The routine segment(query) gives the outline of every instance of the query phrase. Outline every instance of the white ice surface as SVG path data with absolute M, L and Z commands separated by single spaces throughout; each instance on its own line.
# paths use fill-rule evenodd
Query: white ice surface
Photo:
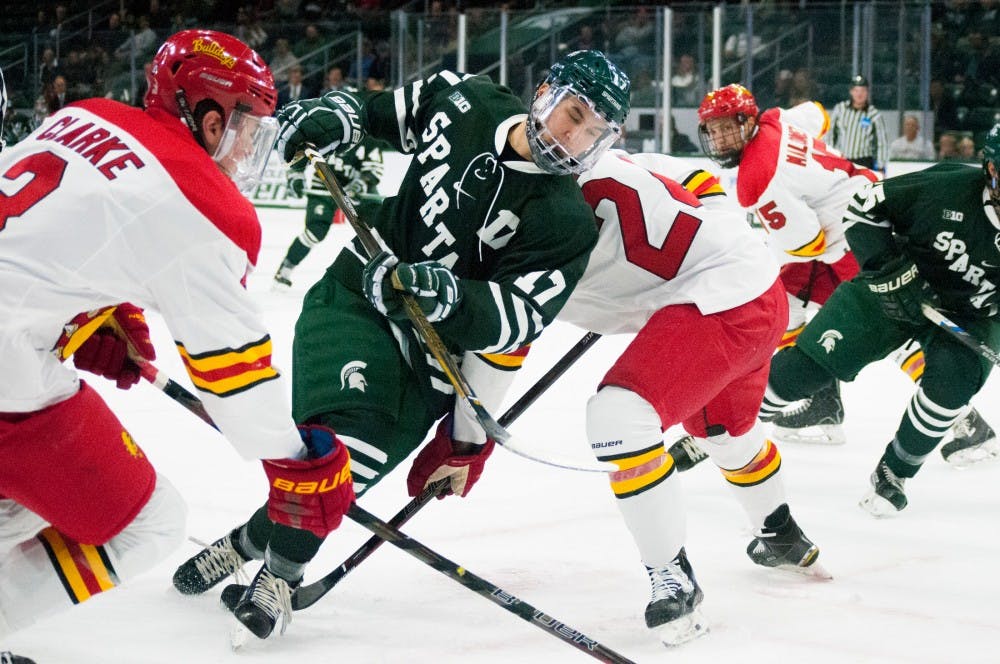
M 548 468 L 498 449 L 470 497 L 431 503 L 403 531 L 496 585 L 637 662 L 882 663 L 1000 662 L 1000 489 L 1000 463 L 956 471 L 934 454 L 907 488 L 910 506 L 894 520 L 876 520 L 856 507 L 870 473 L 897 423 L 913 388 L 897 369 L 878 363 L 844 388 L 848 444 L 837 448 L 782 446 L 783 474 L 794 516 L 822 550 L 821 559 L 836 578 L 827 583 L 754 567 L 743 553 L 751 532 L 725 481 L 708 462 L 681 476 L 688 520 L 687 551 L 706 595 L 703 610 L 712 630 L 705 638 L 668 651 L 645 629 L 642 616 L 649 590 L 645 574 L 603 476 Z M 165 562 L 134 581 L 7 639 L 0 647 L 33 657 L 39 664 L 177 664 L 259 662 L 443 663 L 582 662 L 589 658 L 548 633 L 525 622 L 392 546 L 384 546 L 314 607 L 297 615 L 284 636 L 249 643 L 239 654 L 229 650 L 230 617 L 218 607 L 218 590 L 201 597 L 180 597 L 169 584 L 175 567 L 199 549 L 188 542 Z M 205 540 L 217 538 L 263 503 L 267 487 L 258 464 L 242 461 L 219 435 L 147 384 L 125 392 L 97 385 L 157 467 L 172 480 L 189 502 L 189 535 Z M 283 296 L 270 292 L 271 277 L 290 239 L 301 231 L 303 211 L 264 210 L 264 244 L 258 270 L 250 279 L 275 340 L 275 363 L 289 370 L 291 335 L 300 300 L 351 231 L 338 225 L 294 275 L 295 288 Z M 510 429 L 523 440 L 586 460 L 584 405 L 599 378 L 628 340 L 603 338 L 566 376 Z M 521 393 L 579 338 L 581 331 L 556 324 L 537 342 L 508 402 Z M 367 531 L 346 520 L 307 570 L 307 582 L 329 572 L 368 537 Z M 405 502 L 405 465 L 362 498 L 362 506 L 388 520 Z M 161 321 L 152 318 L 159 368 L 189 386 Z M 993 377 L 975 402 L 995 427 L 1000 427 L 997 380 Z

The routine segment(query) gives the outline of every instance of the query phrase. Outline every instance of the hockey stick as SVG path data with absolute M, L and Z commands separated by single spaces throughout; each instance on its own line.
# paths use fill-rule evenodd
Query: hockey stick
M 929 303 L 924 302 L 921 306 L 924 316 L 936 325 L 950 334 L 961 343 L 977 352 L 995 365 L 1000 366 L 1000 353 L 978 339 L 970 333 L 947 317 Z
M 508 426 L 515 420 L 532 404 L 602 336 L 593 332 L 588 332 L 568 351 L 500 417 L 499 422 L 502 426 Z M 374 535 L 352 554 L 339 566 L 315 582 L 300 587 L 292 594 L 292 606 L 294 610 L 302 610 L 314 604 L 337 585 L 342 579 L 381 546 L 384 540 Z M 436 496 L 447 483 L 447 480 L 441 480 L 428 486 L 400 510 L 388 523 L 392 528 L 399 528 Z
M 558 620 L 539 610 L 409 537 L 362 508 L 354 501 L 346 514 L 349 518 L 369 530 L 381 540 L 389 542 L 466 587 L 526 621 L 559 638 L 596 659 L 613 664 L 635 664 L 634 662 Z M 517 416 L 545 390 L 540 381 L 507 412 Z M 576 358 L 600 336 L 589 332 L 570 352 L 577 351 Z M 186 408 L 198 414 L 194 407 L 201 402 L 182 387 L 177 386 L 191 398 L 177 401 Z M 558 374 L 562 373 L 573 361 L 569 361 Z M 153 376 L 160 373 L 154 368 L 149 375 Z M 207 422 L 216 426 L 206 412 Z M 163 391 L 176 400 L 175 395 Z M 549 373 L 556 371 L 556 366 Z
M 576 461 L 541 457 L 529 451 L 512 439 L 511 434 L 491 416 L 474 392 L 446 347 L 412 295 L 408 293 L 400 293 L 408 318 L 435 359 L 442 368 L 455 391 L 458 399 L 469 407 L 488 436 L 508 450 L 531 460 L 566 469 L 596 472 L 611 472 L 618 469 L 614 464 L 599 461 L 585 466 Z M 346 197 L 329 166 L 319 153 L 310 145 L 304 149 L 304 154 L 309 160 L 327 189 L 357 235 L 369 260 L 379 254 L 383 249 L 368 226 L 360 220 L 352 202 Z M 402 285 L 394 271 L 392 277 L 394 288 L 402 291 Z
M 369 530 L 382 539 L 405 551 L 426 564 L 501 607 L 600 661 L 617 664 L 635 664 L 631 660 L 550 616 L 432 550 L 379 519 L 353 502 L 347 513 L 348 517 Z

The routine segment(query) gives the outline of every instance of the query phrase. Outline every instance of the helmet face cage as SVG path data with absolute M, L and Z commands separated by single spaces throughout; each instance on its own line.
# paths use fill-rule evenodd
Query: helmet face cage
M 619 124 L 604 116 L 590 99 L 566 85 L 550 84 L 532 103 L 527 124 L 527 137 L 533 160 L 542 170 L 554 174 L 579 174 L 591 168 L 606 150 L 616 143 L 622 133 Z M 553 118 L 553 114 L 561 106 L 565 107 L 558 118 Z
M 234 182 L 243 194 L 250 194 L 261 179 L 279 129 L 277 120 L 270 116 L 263 117 L 250 114 L 238 106 L 229 116 L 221 140 L 212 157 L 219 166 Z

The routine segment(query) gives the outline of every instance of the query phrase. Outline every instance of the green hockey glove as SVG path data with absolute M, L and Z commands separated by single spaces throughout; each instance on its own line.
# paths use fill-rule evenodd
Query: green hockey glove
M 279 122 L 279 132 L 275 147 L 294 170 L 302 170 L 307 160 L 300 155 L 306 143 L 313 143 L 324 158 L 337 151 L 351 147 L 359 143 L 363 135 L 361 117 L 362 110 L 359 100 L 350 93 L 335 91 L 318 98 L 294 101 L 287 104 L 278 111 L 276 117 Z
M 401 262 L 391 252 L 383 251 L 370 261 L 363 270 L 363 290 L 366 297 L 376 309 L 384 315 L 395 320 L 405 320 L 407 317 L 401 294 L 408 293 L 414 297 L 429 322 L 438 322 L 452 315 L 463 297 L 456 277 L 447 267 L 435 262 L 424 262 L 412 264 Z M 401 286 L 401 291 L 393 287 L 392 277 L 395 271 Z
M 862 271 L 857 278 L 859 282 L 866 286 L 877 298 L 884 314 L 890 319 L 915 325 L 921 325 L 927 322 L 922 313 L 921 306 L 922 302 L 935 300 L 934 294 L 926 280 L 920 275 L 914 262 L 905 256 L 899 256 L 886 263 L 881 269 L 874 271 Z
M 360 196 L 367 192 L 367 186 L 363 179 L 359 177 L 355 177 L 343 185 L 343 190 L 346 195 L 357 208 L 360 200 Z

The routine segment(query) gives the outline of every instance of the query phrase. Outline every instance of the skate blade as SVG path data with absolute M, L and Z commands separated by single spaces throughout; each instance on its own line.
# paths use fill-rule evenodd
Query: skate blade
M 816 425 L 799 429 L 782 427 L 778 425 L 772 425 L 772 437 L 779 443 L 826 445 L 842 445 L 846 443 L 846 438 L 842 425 Z
M 1000 458 L 1000 440 L 993 438 L 981 444 L 958 450 L 945 457 L 945 460 L 952 466 L 958 469 L 965 469 L 971 466 Z
M 708 625 L 699 609 L 695 608 L 691 613 L 680 617 L 674 620 L 655 627 L 651 629 L 665 646 L 673 647 L 682 645 L 706 634 L 709 630 Z
M 241 624 L 237 624 L 231 628 L 229 636 L 230 638 L 230 647 L 235 652 L 241 650 L 247 643 L 251 634 L 249 630 Z
M 832 580 L 833 576 L 817 559 L 819 555 L 819 548 L 814 544 L 806 553 L 797 565 L 789 564 L 777 565 L 774 569 L 791 572 L 797 574 L 822 580 Z
M 871 489 L 859 502 L 859 506 L 876 518 L 895 517 L 900 511 L 892 503 L 876 493 Z

